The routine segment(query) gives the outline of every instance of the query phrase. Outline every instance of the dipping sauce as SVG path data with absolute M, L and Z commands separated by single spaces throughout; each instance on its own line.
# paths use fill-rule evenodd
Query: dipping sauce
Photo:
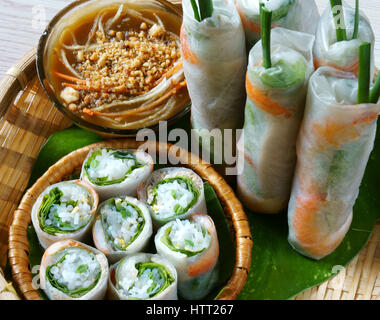
M 132 4 L 119 4 L 88 12 L 78 21 L 66 27 L 53 47 L 49 63 L 49 78 L 58 98 L 64 106 L 87 121 L 103 126 L 119 129 L 137 129 L 154 125 L 161 121 L 168 120 L 182 110 L 190 101 L 182 68 L 179 34 L 181 21 L 171 13 Z

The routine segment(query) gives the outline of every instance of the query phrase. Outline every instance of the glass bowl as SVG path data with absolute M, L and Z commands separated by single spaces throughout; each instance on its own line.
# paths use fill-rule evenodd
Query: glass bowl
M 70 4 L 60 11 L 51 21 L 42 35 L 38 44 L 36 64 L 37 66 L 37 73 L 42 86 L 55 107 L 78 126 L 106 137 L 131 137 L 136 136 L 139 131 L 147 128 L 156 131 L 159 127 L 159 123 L 151 126 L 134 129 L 122 129 L 114 128 L 93 123 L 84 119 L 78 115 L 72 112 L 65 106 L 59 100 L 53 86 L 49 81 L 48 59 L 52 49 L 57 40 L 57 38 L 71 21 L 76 21 L 86 9 L 93 10 L 97 10 L 103 8 L 108 5 L 123 4 L 134 4 L 146 8 L 150 8 L 171 13 L 173 17 L 178 18 L 178 25 L 181 26 L 182 18 L 182 11 L 173 4 L 165 0 L 79 0 Z M 189 113 L 191 108 L 190 97 L 188 103 L 177 114 L 166 120 L 169 126 L 173 124 L 181 119 Z

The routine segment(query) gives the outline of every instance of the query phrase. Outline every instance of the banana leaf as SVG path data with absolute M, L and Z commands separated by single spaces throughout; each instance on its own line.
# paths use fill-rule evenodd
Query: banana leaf
M 305 290 L 323 283 L 334 276 L 352 261 L 369 240 L 375 224 L 380 218 L 380 197 L 376 197 L 377 184 L 380 179 L 380 170 L 378 166 L 380 159 L 380 133 L 378 132 L 374 149 L 371 155 L 361 187 L 359 196 L 354 207 L 354 218 L 350 230 L 339 248 L 329 256 L 319 261 L 309 259 L 295 252 L 288 243 L 287 238 L 288 230 L 286 212 L 276 216 L 261 215 L 246 211 L 250 224 L 254 245 L 252 251 L 252 264 L 250 273 L 246 284 L 238 298 L 244 300 L 279 300 L 290 299 Z M 77 127 L 73 127 L 53 134 L 41 151 L 34 167 L 29 184 L 33 184 L 48 168 L 63 156 L 74 150 L 92 143 L 103 141 L 101 137 Z M 206 199 L 210 214 L 215 221 L 221 244 L 220 265 L 222 269 L 220 273 L 218 285 L 209 298 L 215 297 L 231 274 L 235 256 L 234 245 L 222 208 L 212 187 L 206 183 L 205 187 Z M 31 255 L 34 255 L 33 261 L 38 261 L 38 243 L 31 244 Z M 177 127 L 189 129 L 185 118 L 182 125 L 177 123 Z

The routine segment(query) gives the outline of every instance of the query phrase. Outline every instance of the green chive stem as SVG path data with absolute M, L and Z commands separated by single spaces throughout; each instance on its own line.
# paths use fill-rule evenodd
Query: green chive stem
M 344 15 L 342 3 L 342 0 L 330 0 L 331 10 L 332 8 L 334 22 L 336 31 L 337 42 L 347 40 L 347 37 L 345 24 Z M 335 10 L 336 6 L 340 6 L 340 10 Z M 337 19 L 337 17 L 339 14 L 341 18 Z M 341 26 L 338 25 L 340 24 Z
M 203 20 L 212 16 L 213 12 L 213 4 L 212 0 L 200 0 L 198 1 L 201 18 L 201 20 Z
M 359 0 L 356 0 L 355 13 L 355 17 L 354 30 L 352 39 L 356 39 L 358 38 L 359 26 L 359 18 L 360 20 L 359 11 Z
M 371 50 L 371 43 L 365 42 L 360 46 L 359 51 L 359 62 L 358 85 L 358 99 L 357 103 L 360 104 L 369 102 L 370 88 L 370 72 Z
M 264 66 L 266 69 L 271 68 L 272 65 L 271 60 L 271 32 L 272 16 L 272 12 L 266 9 L 264 4 L 260 2 L 260 13 L 261 35 L 262 45 Z
M 372 103 L 377 104 L 379 100 L 380 96 L 380 74 L 379 72 L 373 87 L 371 91 L 370 90 L 370 95 L 369 102 Z
M 201 21 L 199 13 L 198 8 L 196 1 L 197 0 L 190 0 L 194 13 L 194 18 L 198 21 L 200 22 Z

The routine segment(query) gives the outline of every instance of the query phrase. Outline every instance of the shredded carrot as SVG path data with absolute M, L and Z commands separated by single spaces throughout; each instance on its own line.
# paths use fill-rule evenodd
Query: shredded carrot
M 253 101 L 256 105 L 256 106 L 265 111 L 275 116 L 279 116 L 284 115 L 287 119 L 291 117 L 291 110 L 282 106 L 278 103 L 270 98 L 270 97 L 260 92 L 252 83 L 249 78 L 247 73 L 246 80 L 246 88 L 249 99 Z
M 159 79 L 155 82 L 155 86 L 156 85 L 160 82 L 165 78 L 168 79 L 170 77 L 176 72 L 183 67 L 182 61 L 180 62 L 168 71 Z
M 331 237 L 328 233 L 321 229 L 320 222 L 318 219 L 318 211 L 322 209 L 324 204 L 319 198 L 308 197 L 306 198 L 299 196 L 296 198 L 297 204 L 292 221 L 292 226 L 294 230 L 297 241 L 302 248 L 310 254 L 316 257 L 323 257 L 327 255 L 337 248 L 345 236 L 345 231 L 338 234 L 334 233 Z
M 184 26 L 181 27 L 180 38 L 181 46 L 183 57 L 186 60 L 192 64 L 199 64 L 199 59 L 195 53 L 193 52 L 192 51 L 188 42 L 186 31 L 185 32 Z
M 127 93 L 127 87 L 124 85 L 117 87 L 113 88 L 105 87 L 100 87 L 98 88 L 90 86 L 78 84 L 64 83 L 63 82 L 63 86 L 73 88 L 77 90 L 81 90 L 95 92 L 117 93 Z M 138 92 L 135 94 L 132 95 L 134 96 L 145 94 L 142 92 Z
M 327 66 L 332 67 L 339 70 L 347 72 L 353 73 L 357 76 L 358 76 L 359 66 L 359 62 L 358 58 L 350 65 L 347 67 L 346 68 L 340 67 L 336 65 L 328 63 L 322 60 L 318 60 L 317 58 L 314 58 L 314 64 L 315 70 L 322 66 Z
M 60 78 L 65 80 L 79 83 L 86 84 L 86 80 L 80 79 L 75 77 L 60 73 L 56 71 L 52 71 L 53 74 Z
M 259 35 L 261 34 L 261 28 L 260 24 L 257 24 L 245 17 L 245 16 L 241 11 L 237 3 L 236 6 L 236 7 L 239 14 L 241 18 L 243 25 L 251 31 Z
M 83 112 L 89 115 L 94 116 L 100 116 L 112 118 L 116 117 L 120 118 L 124 118 L 131 115 L 137 114 L 137 113 L 153 109 L 172 96 L 176 94 L 178 90 L 186 86 L 186 81 L 182 81 L 174 88 L 169 91 L 159 99 L 150 104 L 143 107 L 140 107 L 129 110 L 117 112 L 109 113 L 105 113 L 88 109 L 87 108 L 83 109 Z

